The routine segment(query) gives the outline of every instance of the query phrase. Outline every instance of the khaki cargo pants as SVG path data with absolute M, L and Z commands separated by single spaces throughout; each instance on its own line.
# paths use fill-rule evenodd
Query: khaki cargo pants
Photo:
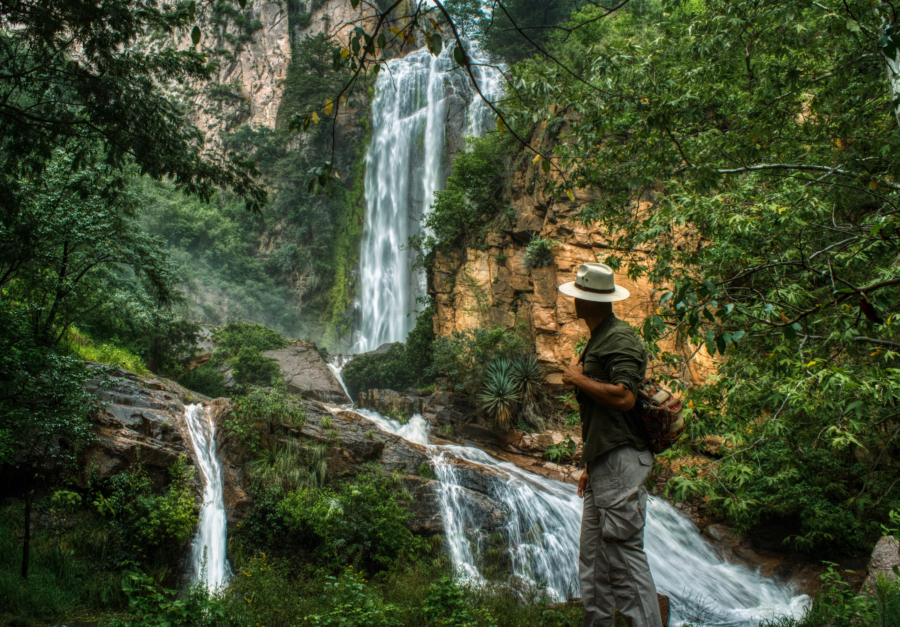
M 583 627 L 613 627 L 616 607 L 630 627 L 662 627 L 656 590 L 643 548 L 643 538 L 647 496 L 645 483 L 652 466 L 652 454 L 648 451 L 640 452 L 630 446 L 621 446 L 600 456 L 589 464 L 589 481 L 585 495 L 580 540 L 579 575 L 584 611 Z

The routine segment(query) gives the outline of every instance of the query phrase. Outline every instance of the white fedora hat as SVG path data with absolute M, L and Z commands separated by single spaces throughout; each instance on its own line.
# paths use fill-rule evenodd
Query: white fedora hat
M 576 280 L 559 286 L 559 291 L 566 295 L 587 301 L 604 302 L 615 302 L 623 300 L 629 297 L 630 293 L 624 288 L 615 284 L 614 273 L 609 266 L 599 263 L 582 264 L 578 269 Z

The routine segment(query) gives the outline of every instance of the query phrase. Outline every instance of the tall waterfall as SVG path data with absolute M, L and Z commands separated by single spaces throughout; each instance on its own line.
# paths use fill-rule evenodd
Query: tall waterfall
M 222 471 L 216 448 L 215 427 L 200 404 L 193 404 L 185 407 L 185 418 L 203 482 L 202 503 L 198 528 L 192 544 L 191 557 L 191 574 L 193 580 L 203 580 L 210 589 L 214 589 L 226 583 L 231 574 L 226 555 L 227 528 L 224 503 Z
M 578 546 L 582 504 L 573 485 L 530 473 L 510 463 L 501 462 L 477 448 L 448 445 L 430 447 L 426 422 L 417 414 L 405 425 L 363 409 L 361 413 L 380 428 L 427 447 L 441 486 L 441 514 L 451 560 L 463 577 L 475 583 L 481 580 L 477 540 L 473 542 L 471 531 L 477 531 L 473 506 L 460 483 L 459 472 L 449 459 L 453 457 L 488 467 L 506 478 L 492 483 L 490 496 L 509 514 L 505 530 L 507 551 L 513 574 L 520 580 L 544 586 L 549 595 L 560 600 L 580 595 L 577 577 Z M 796 595 L 784 584 L 747 568 L 722 559 L 689 519 L 663 499 L 655 497 L 648 502 L 645 544 L 650 566 L 658 591 L 672 599 L 672 626 L 695 618 L 699 607 L 704 614 L 704 624 L 727 625 L 757 625 L 761 619 L 802 614 L 809 601 L 807 595 Z
M 413 270 L 414 256 L 406 249 L 408 238 L 421 232 L 421 219 L 429 211 L 435 192 L 444 186 L 447 156 L 445 130 L 453 127 L 462 135 L 481 135 L 492 123 L 490 109 L 477 95 L 446 49 L 437 57 L 422 49 L 388 63 L 377 79 L 372 106 L 372 135 L 366 158 L 365 191 L 366 210 L 360 257 L 360 296 L 356 304 L 359 314 L 357 331 L 351 353 L 372 351 L 385 343 L 404 341 L 415 324 L 414 311 L 417 298 L 425 294 L 425 278 L 422 272 Z M 479 86 L 487 98 L 496 98 L 502 90 L 502 74 L 490 68 L 475 67 Z M 474 47 L 469 53 L 477 62 L 487 62 Z

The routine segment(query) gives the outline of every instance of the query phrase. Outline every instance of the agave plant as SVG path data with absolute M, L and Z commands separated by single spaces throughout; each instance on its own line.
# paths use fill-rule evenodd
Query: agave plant
M 543 369 L 535 354 L 519 355 L 512 360 L 512 375 L 514 379 L 519 387 L 521 396 L 524 402 L 528 403 L 536 400 L 538 394 L 543 380 Z
M 520 400 L 520 388 L 513 374 L 513 369 L 510 360 L 502 358 L 492 362 L 486 370 L 484 384 L 482 392 L 478 397 L 483 409 L 494 421 L 500 427 L 507 428 L 512 424 L 512 420 Z

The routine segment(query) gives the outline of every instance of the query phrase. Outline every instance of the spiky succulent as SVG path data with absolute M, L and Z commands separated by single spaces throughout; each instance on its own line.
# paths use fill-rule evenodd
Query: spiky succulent
M 491 417 L 498 426 L 506 429 L 510 426 L 520 400 L 520 388 L 513 374 L 513 369 L 510 360 L 502 358 L 494 361 L 487 368 L 482 392 L 478 397 L 483 409 L 487 415 Z
M 520 390 L 521 399 L 525 402 L 530 402 L 536 399 L 544 377 L 542 367 L 535 354 L 528 354 L 515 357 L 512 361 L 512 375 Z

